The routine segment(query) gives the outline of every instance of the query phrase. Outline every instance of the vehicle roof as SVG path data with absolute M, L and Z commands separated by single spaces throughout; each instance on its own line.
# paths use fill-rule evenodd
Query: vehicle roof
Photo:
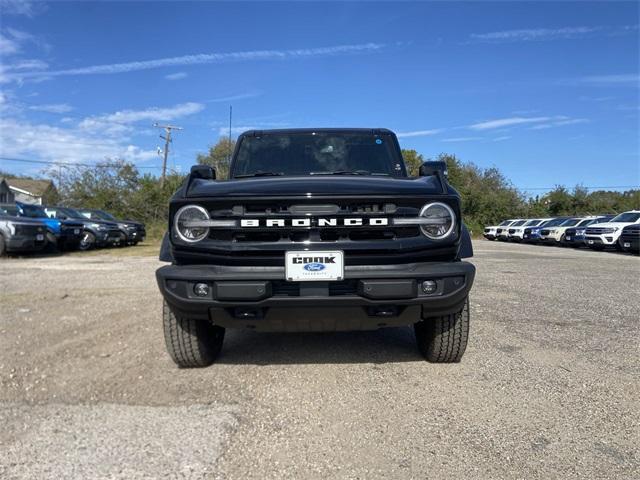
M 246 131 L 241 134 L 241 136 L 254 136 L 263 135 L 284 134 L 288 134 L 323 133 L 354 133 L 387 134 L 396 135 L 391 130 L 384 128 L 289 128 L 287 129 L 267 129 L 261 130 L 255 129 Z

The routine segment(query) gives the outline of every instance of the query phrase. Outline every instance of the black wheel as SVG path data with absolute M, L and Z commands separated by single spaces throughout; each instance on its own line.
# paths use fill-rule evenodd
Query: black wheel
M 0 234 L 0 257 L 4 256 L 6 253 L 6 246 L 4 238 L 2 234 Z
M 79 250 L 84 251 L 91 249 L 95 245 L 96 239 L 95 235 L 88 231 L 85 231 L 78 245 Z
M 163 307 L 163 315 L 164 333 L 167 351 L 177 366 L 183 368 L 205 367 L 211 365 L 220 353 L 225 335 L 225 329 L 220 326 L 216 326 L 205 320 L 200 320 L 178 317 L 170 309 L 165 301 Z
M 425 318 L 414 325 L 414 329 L 418 348 L 427 361 L 435 363 L 456 363 L 460 361 L 466 349 L 468 340 L 470 321 L 469 302 L 467 297 L 462 311 L 456 314 L 430 318 Z

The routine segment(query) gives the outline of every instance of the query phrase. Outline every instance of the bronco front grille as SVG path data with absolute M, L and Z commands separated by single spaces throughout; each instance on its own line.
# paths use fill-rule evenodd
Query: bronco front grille
M 393 203 L 363 202 L 361 199 L 339 204 L 252 203 L 237 205 L 231 205 L 227 208 L 210 210 L 211 220 L 256 220 L 262 223 L 260 227 L 248 228 L 237 225 L 228 227 L 211 229 L 208 237 L 213 240 L 243 243 L 250 242 L 271 242 L 298 243 L 310 241 L 335 242 L 342 241 L 353 241 L 392 240 L 415 237 L 421 234 L 418 225 L 393 225 L 393 219 L 399 217 L 415 217 L 419 215 L 421 204 L 400 206 Z M 291 219 L 308 219 L 310 223 L 307 227 L 291 226 Z M 343 220 L 355 217 L 363 221 L 363 225 L 342 225 Z M 384 219 L 387 224 L 373 227 L 367 224 L 369 218 Z M 319 223 L 319 218 L 339 219 L 338 225 L 323 225 Z M 283 220 L 286 224 L 266 227 L 264 222 L 273 219 Z

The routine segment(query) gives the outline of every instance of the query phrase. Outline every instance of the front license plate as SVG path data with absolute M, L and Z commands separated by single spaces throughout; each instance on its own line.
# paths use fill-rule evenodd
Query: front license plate
M 336 281 L 344 279 L 344 256 L 342 251 L 307 251 L 303 252 L 286 252 L 285 257 L 285 265 L 286 277 L 288 281 Z
M 570 241 L 572 237 L 568 236 L 566 236 L 566 240 L 569 241 Z
M 594 243 L 594 240 L 588 240 L 588 241 L 587 243 L 591 245 L 595 244 Z
M 76 235 L 80 234 L 80 230 L 78 229 L 74 229 L 74 234 Z
M 42 234 L 37 234 L 36 236 L 36 240 L 39 241 L 45 240 L 44 239 L 44 235 Z
M 623 246 L 626 248 L 630 248 L 631 246 L 631 244 L 627 242 L 623 243 Z

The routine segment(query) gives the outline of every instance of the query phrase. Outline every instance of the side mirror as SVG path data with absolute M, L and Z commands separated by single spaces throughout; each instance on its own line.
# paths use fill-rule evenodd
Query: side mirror
M 448 178 L 448 174 L 446 162 L 440 161 L 427 161 L 422 164 L 419 169 L 419 176 L 429 176 L 438 175 L 438 172 L 440 172 L 444 178 Z
M 190 175 L 192 179 L 198 178 L 208 180 L 216 180 L 216 173 L 214 168 L 208 165 L 193 165 L 190 171 Z

